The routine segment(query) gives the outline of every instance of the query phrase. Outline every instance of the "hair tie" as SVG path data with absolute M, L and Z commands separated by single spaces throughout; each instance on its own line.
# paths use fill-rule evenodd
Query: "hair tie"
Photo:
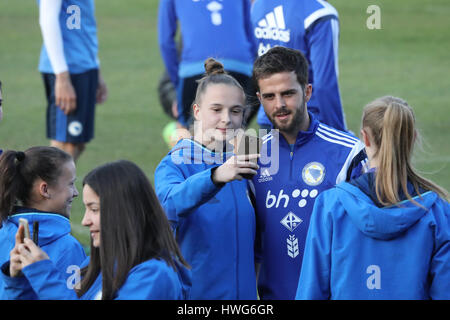
M 25 157 L 25 153 L 21 151 L 17 151 L 19 152 L 16 152 L 16 159 L 20 162 L 22 162 L 23 161 Z

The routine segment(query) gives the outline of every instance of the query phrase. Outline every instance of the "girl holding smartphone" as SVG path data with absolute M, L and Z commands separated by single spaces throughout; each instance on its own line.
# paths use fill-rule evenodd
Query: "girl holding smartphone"
M 211 58 L 205 61 L 206 74 L 198 83 L 195 100 L 192 108 L 194 121 L 192 138 L 179 141 L 166 157 L 162 159 L 155 172 L 155 185 L 157 194 L 164 208 L 185 258 L 192 267 L 192 299 L 257 299 L 254 259 L 255 221 L 255 214 L 248 192 L 248 183 L 243 176 L 255 174 L 258 167 L 254 161 L 259 155 L 235 155 L 229 141 L 234 138 L 235 130 L 242 128 L 245 105 L 245 94 L 240 84 L 232 77 L 225 72 L 221 63 Z

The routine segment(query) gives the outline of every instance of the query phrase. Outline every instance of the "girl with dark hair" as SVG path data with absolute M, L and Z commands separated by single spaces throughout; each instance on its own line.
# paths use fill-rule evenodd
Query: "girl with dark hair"
M 88 173 L 83 182 L 83 200 L 86 209 L 82 224 L 90 229 L 91 237 L 91 256 L 83 265 L 81 272 L 81 280 L 76 286 L 76 291 L 65 291 L 66 284 L 40 249 L 28 240 L 23 244 L 17 244 L 11 255 L 11 275 L 17 275 L 20 270 L 41 299 L 100 299 L 104 300 L 115 299 L 187 299 L 190 285 L 190 275 L 173 235 L 168 222 L 150 183 L 143 172 L 132 162 L 122 160 L 103 165 Z M 13 263 L 13 259 L 17 259 L 18 263 Z
M 70 235 L 71 229 L 69 218 L 72 201 L 78 194 L 75 184 L 76 174 L 75 165 L 71 156 L 65 152 L 53 147 L 31 147 L 24 152 L 9 150 L 4 152 L 0 157 L 0 215 L 1 219 L 0 240 L 0 265 L 9 260 L 9 254 L 14 245 L 14 235 L 17 231 L 20 218 L 25 218 L 29 222 L 31 234 L 38 233 L 38 244 L 49 257 L 57 270 L 65 277 L 71 277 L 67 270 L 71 265 L 80 265 L 86 258 L 84 251 L 80 243 Z M 0 277 L 0 299 L 14 298 L 5 289 L 5 284 Z M 35 299 L 36 295 L 30 290 L 29 295 L 21 298 Z M 35 223 L 39 223 L 39 231 L 34 230 Z
M 450 299 L 450 209 L 447 192 L 436 184 L 420 176 L 411 164 L 412 151 L 418 137 L 413 110 L 403 99 L 387 96 L 368 103 L 363 112 L 361 133 L 369 160 L 371 171 L 349 182 L 344 182 L 318 196 L 311 219 L 297 292 L 297 299 L 387 299 L 405 300 L 426 299 Z
M 195 120 L 193 127 L 193 138 L 180 140 L 158 166 L 155 173 L 155 187 L 159 198 L 172 225 L 184 256 L 192 266 L 192 299 L 256 299 L 256 281 L 254 260 L 255 214 L 248 192 L 248 182 L 243 176 L 255 174 L 258 167 L 251 159 L 256 159 L 258 155 L 235 155 L 229 145 L 237 130 L 242 127 L 245 102 L 245 94 L 240 84 L 231 76 L 226 74 L 221 63 L 211 58 L 205 62 L 206 75 L 199 81 L 193 106 L 193 116 Z

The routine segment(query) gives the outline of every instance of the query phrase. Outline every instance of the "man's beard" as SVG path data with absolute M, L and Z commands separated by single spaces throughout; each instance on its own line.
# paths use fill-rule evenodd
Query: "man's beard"
M 293 115 L 290 123 L 284 124 L 279 125 L 277 122 L 276 117 L 278 114 L 282 114 L 290 111 L 285 107 L 284 106 L 271 117 L 270 120 L 272 123 L 274 128 L 279 130 L 280 132 L 284 132 L 289 134 L 296 133 L 299 131 L 303 120 L 304 114 L 305 113 L 300 111 L 305 109 L 305 103 L 303 100 L 302 107 L 298 108 L 293 111 Z

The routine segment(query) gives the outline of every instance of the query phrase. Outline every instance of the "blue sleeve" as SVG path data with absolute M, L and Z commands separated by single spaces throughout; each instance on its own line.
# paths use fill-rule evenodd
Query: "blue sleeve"
M 435 250 L 431 262 L 430 280 L 431 278 L 430 293 L 430 297 L 435 300 L 450 300 L 450 204 L 444 200 L 440 200 L 435 210 L 441 211 L 435 215 L 437 222 L 435 240 Z
M 42 260 L 29 265 L 21 270 L 40 300 L 77 300 L 78 297 L 73 289 L 69 287 L 67 281 L 63 276 L 63 275 L 50 260 Z
M 22 276 L 16 277 L 10 277 L 9 272 L 10 261 L 8 261 L 2 265 L 1 270 L 1 275 L 4 285 L 4 295 L 6 296 L 1 299 L 14 300 L 37 300 L 38 298 L 33 290 L 26 277 Z
M 161 55 L 164 63 L 172 82 L 176 87 L 178 83 L 178 68 L 179 64 L 176 44 L 175 41 L 175 37 L 177 29 L 177 19 L 174 1 L 172 0 L 161 0 L 159 5 L 158 18 L 158 38 Z
M 143 265 L 140 265 L 130 272 L 125 282 L 118 292 L 115 300 L 175 300 L 182 299 L 183 297 L 181 286 L 175 271 L 170 267 L 162 268 L 160 263 L 148 265 L 144 263 Z
M 309 56 L 312 72 L 312 79 L 309 79 L 313 86 L 313 91 L 312 96 L 308 104 L 308 108 L 318 108 L 320 111 L 320 120 L 325 123 L 339 130 L 346 131 L 345 120 L 344 121 L 338 82 L 338 39 L 339 29 L 338 20 L 333 17 L 321 19 L 312 25 L 307 34 L 306 39 L 309 50 Z
M 193 211 L 194 209 L 210 200 L 221 188 L 213 183 L 211 179 L 211 169 L 207 169 L 186 178 L 184 176 L 180 168 L 170 160 L 170 155 L 160 163 L 155 172 L 155 185 L 156 193 L 173 227 L 173 223 L 178 224 L 179 220 Z
M 296 300 L 315 300 L 330 299 L 331 249 L 331 244 L 332 228 L 331 215 L 328 209 L 328 205 L 333 211 L 333 206 L 329 199 L 325 200 L 324 196 L 327 192 L 319 195 L 316 199 L 311 217 L 310 224 L 305 244 L 305 250 L 296 295 Z
M 251 45 L 251 53 L 254 60 L 256 59 L 257 55 L 257 40 L 254 35 L 253 28 L 251 20 L 251 12 L 250 14 L 252 2 L 249 0 L 243 0 L 244 2 L 244 16 L 245 32 L 248 38 Z

